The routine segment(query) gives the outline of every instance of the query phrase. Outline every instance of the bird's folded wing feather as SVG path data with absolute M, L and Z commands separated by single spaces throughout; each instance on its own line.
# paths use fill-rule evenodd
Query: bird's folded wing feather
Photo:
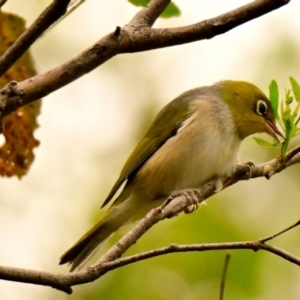
M 101 208 L 107 205 L 123 183 L 125 181 L 141 167 L 168 139 L 176 135 L 178 130 L 186 119 L 193 113 L 190 107 L 182 98 L 177 98 L 171 102 L 165 107 L 162 110 L 157 116 L 143 138 L 138 144 L 128 159 L 123 168 L 118 179 L 105 200 Z M 165 128 L 162 132 L 161 128 Z

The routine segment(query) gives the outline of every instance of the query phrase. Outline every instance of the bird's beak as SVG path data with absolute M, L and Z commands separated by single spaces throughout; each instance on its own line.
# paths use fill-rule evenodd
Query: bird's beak
M 266 132 L 273 137 L 279 142 L 279 140 L 277 136 L 278 135 L 285 139 L 285 138 L 282 133 L 276 126 L 274 123 L 269 120 L 265 120 L 264 124 Z

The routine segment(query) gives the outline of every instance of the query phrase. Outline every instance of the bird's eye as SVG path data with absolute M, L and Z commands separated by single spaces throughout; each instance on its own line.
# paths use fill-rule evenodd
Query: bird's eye
M 268 109 L 267 103 L 263 100 L 258 100 L 256 106 L 256 113 L 262 116 L 265 116 L 267 113 L 267 107 Z

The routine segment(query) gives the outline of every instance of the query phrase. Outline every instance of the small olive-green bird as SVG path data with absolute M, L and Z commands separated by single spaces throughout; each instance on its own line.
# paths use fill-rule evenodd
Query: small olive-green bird
M 122 226 L 140 219 L 152 209 L 159 206 L 175 191 L 197 188 L 208 181 L 225 175 L 229 175 L 233 172 L 238 161 L 238 151 L 242 140 L 251 134 L 265 132 L 275 138 L 281 134 L 275 124 L 275 117 L 269 101 L 265 94 L 253 84 L 241 81 L 226 81 L 218 82 L 211 86 L 206 86 L 190 90 L 182 94 L 164 107 L 157 116 L 144 136 L 138 144 L 128 159 L 123 168 L 118 179 L 105 200 L 102 207 L 106 206 L 112 199 L 122 184 L 126 181 L 125 186 L 101 220 L 91 229 L 71 248 L 61 256 L 60 265 L 68 262 L 72 264 L 71 271 L 80 269 L 97 250 L 108 237 Z

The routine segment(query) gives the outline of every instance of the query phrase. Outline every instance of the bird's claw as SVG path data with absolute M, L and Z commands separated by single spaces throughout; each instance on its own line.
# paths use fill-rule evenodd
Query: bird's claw
M 252 177 L 253 171 L 255 167 L 255 164 L 251 161 L 250 161 L 243 163 L 239 163 L 240 166 L 244 166 L 248 168 L 248 170 L 246 174 L 245 175 L 245 179 L 250 179 Z
M 189 214 L 197 210 L 199 205 L 199 199 L 201 198 L 201 194 L 199 189 L 186 189 L 184 190 L 176 191 L 171 194 L 164 203 L 163 206 L 164 207 L 169 204 L 172 200 L 180 196 L 184 196 L 187 200 L 188 202 L 188 206 L 184 208 L 184 212 L 187 214 Z

